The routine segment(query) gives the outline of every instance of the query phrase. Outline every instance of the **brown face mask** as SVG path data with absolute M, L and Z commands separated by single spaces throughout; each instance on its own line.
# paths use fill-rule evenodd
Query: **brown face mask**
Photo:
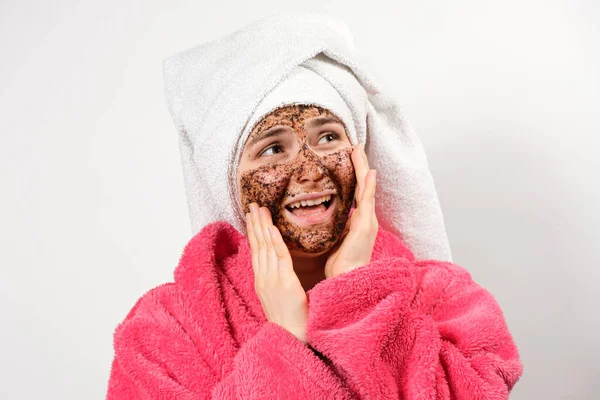
M 307 118 L 323 115 L 334 116 L 330 111 L 315 106 L 295 105 L 281 108 L 271 113 L 256 126 L 252 133 L 262 130 L 267 125 L 286 125 L 292 127 L 296 133 L 299 149 L 294 158 L 285 162 L 271 163 L 244 171 L 240 177 L 241 200 L 244 213 L 249 212 L 249 204 L 254 202 L 269 209 L 272 215 L 274 224 L 280 231 L 289 248 L 307 253 L 321 253 L 330 249 L 338 241 L 348 219 L 348 215 L 353 203 L 356 184 L 354 168 L 350 157 L 352 150 L 349 143 L 340 144 L 340 149 L 327 154 L 318 155 L 308 146 L 304 123 Z M 333 189 L 336 193 L 325 206 L 334 208 L 332 216 L 326 223 L 305 227 L 299 226 L 290 219 L 290 211 L 283 206 L 284 201 L 303 194 L 319 192 Z

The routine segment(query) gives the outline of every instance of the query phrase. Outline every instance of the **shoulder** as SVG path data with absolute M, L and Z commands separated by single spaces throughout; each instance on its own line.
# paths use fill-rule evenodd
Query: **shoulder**
M 148 291 L 137 301 L 124 320 L 116 328 L 113 337 L 114 360 L 112 369 L 124 379 L 123 385 L 135 383 L 135 388 L 161 386 L 166 382 L 171 389 L 179 390 L 179 383 L 185 385 L 190 375 L 186 373 L 191 371 L 202 376 L 212 373 L 214 369 L 210 362 L 210 352 L 212 344 L 217 342 L 206 335 L 197 340 L 191 327 L 189 313 L 189 302 L 186 302 L 185 295 L 175 283 L 166 283 Z M 172 375 L 170 371 L 180 371 L 180 375 Z M 161 388 L 161 393 L 167 390 L 166 386 Z M 115 385 L 121 384 L 117 380 Z
M 391 258 L 404 258 L 414 263 L 415 258 L 412 252 L 399 236 L 391 232 L 380 226 L 374 245 L 373 250 L 372 260 Z
M 172 282 L 168 282 L 149 290 L 139 298 L 127 314 L 125 318 L 116 328 L 114 333 L 115 338 L 121 335 L 123 330 L 127 327 L 137 324 L 143 325 L 147 322 L 164 322 L 164 315 L 169 314 L 168 307 L 169 304 L 177 304 L 180 294 L 176 284 Z
M 190 326 L 195 326 L 198 320 L 213 324 L 218 319 L 223 305 L 221 289 L 217 269 L 222 267 L 232 256 L 237 254 L 243 246 L 243 236 L 228 223 L 219 221 L 208 225 L 190 239 L 183 251 L 174 273 L 174 281 L 162 284 L 148 291 L 137 300 L 125 318 L 116 328 L 114 334 L 115 343 L 128 337 L 144 334 L 143 330 L 188 331 Z M 212 315 L 212 319 L 202 318 L 203 315 Z
M 213 272 L 216 268 L 220 268 L 225 260 L 237 255 L 244 250 L 247 241 L 245 237 L 230 224 L 223 221 L 218 221 L 207 225 L 203 229 L 193 236 L 184 248 L 177 267 L 174 272 L 175 282 L 180 285 L 187 286 L 192 282 L 195 286 L 200 279 L 200 281 L 214 276 Z
M 463 267 L 452 262 L 432 259 L 416 259 L 413 253 L 400 236 L 384 228 L 380 227 L 375 241 L 372 260 L 385 259 L 405 259 L 403 264 L 408 265 L 419 275 L 426 275 L 430 277 L 435 281 L 448 283 L 450 281 L 472 282 L 471 274 Z M 410 264 L 404 264 L 407 260 Z
M 445 287 L 449 287 L 453 285 L 468 284 L 474 283 L 470 272 L 465 268 L 452 262 L 432 259 L 426 259 L 424 260 L 418 260 L 413 263 L 414 268 L 422 275 L 426 277 L 433 282 L 436 282 Z
M 187 341 L 186 336 L 181 334 L 181 323 L 178 319 L 181 314 L 173 307 L 181 309 L 178 305 L 179 292 L 177 286 L 171 282 L 156 287 L 148 291 L 138 299 L 125 318 L 115 329 L 113 335 L 113 345 L 115 356 L 123 368 L 130 369 L 135 369 L 136 361 L 136 354 L 145 354 L 149 351 L 154 351 L 165 348 L 161 343 L 168 341 L 172 343 L 178 343 L 182 340 Z

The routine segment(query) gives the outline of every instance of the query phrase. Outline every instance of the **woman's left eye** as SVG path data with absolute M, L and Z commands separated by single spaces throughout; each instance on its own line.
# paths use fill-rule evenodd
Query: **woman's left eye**
M 333 140 L 338 139 L 339 135 L 338 135 L 335 133 L 331 132 L 324 135 L 319 139 L 318 144 L 322 144 L 333 141 Z
M 262 156 L 269 156 L 277 154 L 282 152 L 284 148 L 280 145 L 276 143 L 268 147 L 262 151 L 259 155 L 259 157 Z

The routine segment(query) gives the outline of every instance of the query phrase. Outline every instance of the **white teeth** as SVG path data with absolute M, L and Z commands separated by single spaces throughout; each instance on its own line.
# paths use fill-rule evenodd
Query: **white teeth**
M 317 205 L 330 200 L 331 199 L 331 195 L 325 195 L 325 196 L 315 199 L 308 200 L 304 200 L 292 203 L 288 205 L 288 208 L 298 208 L 302 206 L 308 206 Z

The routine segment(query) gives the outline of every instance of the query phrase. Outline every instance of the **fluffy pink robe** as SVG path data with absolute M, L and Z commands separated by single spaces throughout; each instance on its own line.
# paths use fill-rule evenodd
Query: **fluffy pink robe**
M 507 399 L 509 392 L 522 373 L 518 352 L 498 304 L 490 293 L 476 284 L 466 270 L 451 263 L 431 260 L 415 261 L 411 252 L 395 235 L 379 230 L 371 263 L 318 284 L 308 292 L 309 308 L 307 335 L 310 346 L 306 346 L 284 328 L 267 321 L 255 291 L 248 240 L 227 223 L 218 222 L 207 226 L 188 243 L 176 269 L 174 282 L 161 285 L 142 296 L 115 331 L 114 342 L 115 354 L 108 387 L 107 399 L 465 399 Z

